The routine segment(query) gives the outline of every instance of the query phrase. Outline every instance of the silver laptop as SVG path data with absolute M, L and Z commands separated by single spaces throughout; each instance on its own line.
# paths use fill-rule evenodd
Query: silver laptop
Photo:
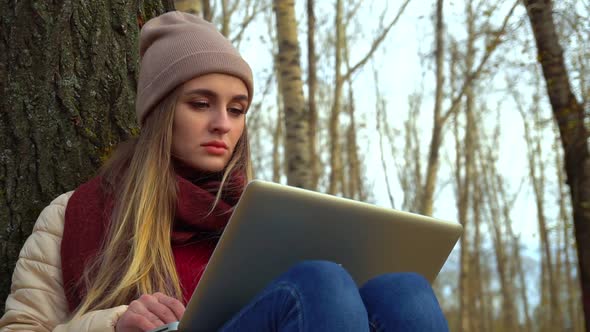
M 459 223 L 438 220 L 423 216 L 379 207 L 351 200 L 273 183 L 256 180 L 248 184 L 227 225 L 180 322 L 161 327 L 152 331 L 217 331 L 274 279 L 299 262 L 306 260 L 329 260 L 340 264 L 348 271 L 359 286 L 371 278 L 384 273 L 395 272 L 418 272 L 432 283 L 436 277 L 462 233 L 462 227 Z

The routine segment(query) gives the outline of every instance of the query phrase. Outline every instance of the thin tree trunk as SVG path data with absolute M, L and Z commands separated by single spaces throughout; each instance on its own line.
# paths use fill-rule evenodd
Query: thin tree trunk
M 478 174 L 473 177 L 472 215 L 474 236 L 473 241 L 472 260 L 473 274 L 471 278 L 473 292 L 472 296 L 473 300 L 473 307 L 474 317 L 473 321 L 474 331 L 486 332 L 485 311 L 485 303 L 483 300 L 485 296 L 483 290 L 483 283 L 481 269 L 481 227 L 482 195 L 482 190 L 480 180 L 481 172 L 478 171 Z M 479 146 L 479 141 L 474 144 Z
M 210 0 L 201 0 L 201 3 L 203 18 L 208 21 L 211 22 L 213 17 L 213 13 L 211 7 Z
M 273 6 L 276 16 L 277 33 L 279 48 L 278 60 L 279 78 L 283 99 L 286 136 L 285 143 L 285 153 L 287 164 L 287 179 L 289 185 L 305 188 L 311 188 L 311 169 L 309 153 L 309 142 L 308 119 L 305 109 L 305 103 L 303 95 L 303 86 L 301 78 L 300 53 L 297 32 L 297 25 L 293 0 L 274 0 Z
M 436 86 L 434 106 L 432 136 L 429 149 L 425 183 L 424 184 L 424 189 L 421 196 L 421 206 L 419 212 L 425 215 L 432 215 L 434 192 L 438 168 L 439 158 L 439 150 L 442 139 L 442 128 L 441 113 L 443 96 L 444 74 L 444 70 L 443 66 L 444 62 L 444 46 L 445 48 L 444 37 L 443 0 L 437 0 L 436 11 L 435 36 L 436 43 L 435 50 L 435 76 Z M 463 324 L 464 315 L 463 309 L 461 309 L 460 321 L 461 321 L 461 329 L 464 330 L 468 327 Z M 461 302 L 461 308 L 463 308 L 463 302 Z
M 525 317 L 525 332 L 533 332 L 533 327 L 531 318 L 527 293 L 527 284 L 525 280 L 525 277 L 521 255 L 520 256 L 519 243 L 518 238 L 512 234 L 513 250 L 513 260 L 515 260 L 516 271 L 520 285 L 520 296 L 523 302 L 523 310 Z
M 363 181 L 361 173 L 361 163 L 358 154 L 358 146 L 356 133 L 357 129 L 355 114 L 355 108 L 354 91 L 351 77 L 348 80 L 348 96 L 347 107 L 349 119 L 349 123 L 346 135 L 346 149 L 348 160 L 348 193 L 348 197 L 358 200 L 363 201 L 367 198 L 363 190 Z M 350 51 L 346 37 L 343 41 L 343 47 L 344 55 L 347 71 L 350 71 Z
M 401 6 L 397 14 L 388 25 L 382 28 L 380 33 L 373 41 L 370 49 L 361 60 L 349 68 L 345 74 L 341 73 L 342 58 L 340 53 L 342 48 L 344 38 L 346 38 L 343 24 L 343 17 L 342 0 L 337 0 L 336 4 L 335 27 L 336 31 L 335 46 L 335 70 L 333 103 L 330 116 L 329 125 L 330 147 L 330 175 L 328 193 L 335 194 L 342 190 L 343 179 L 341 149 L 340 148 L 339 118 L 341 105 L 342 91 L 344 82 L 350 79 L 354 73 L 364 66 L 381 44 L 389 32 L 398 21 L 411 0 L 405 0 Z
M 334 79 L 333 102 L 330 114 L 329 127 L 330 149 L 330 177 L 328 193 L 335 194 L 344 189 L 342 186 L 342 162 L 339 123 L 343 83 L 341 71 L 342 60 L 341 51 L 343 47 L 343 32 L 344 28 L 342 22 L 342 13 L 343 9 L 342 0 L 337 0 L 334 27 L 335 31 L 334 56 Z
M 382 113 L 386 113 L 386 105 L 383 99 L 379 90 L 378 75 L 376 71 L 374 71 L 374 78 L 376 94 L 375 95 L 376 103 L 375 108 L 376 122 L 376 131 L 379 136 L 380 159 L 387 191 L 388 196 L 391 208 L 395 208 L 395 202 L 390 185 L 390 181 L 388 173 L 387 166 L 385 160 L 385 154 L 383 138 L 384 134 L 383 131 L 386 129 L 381 125 L 385 122 L 386 116 Z M 404 196 L 408 195 L 408 193 L 404 192 Z M 402 182 L 402 188 L 404 187 Z
M 220 32 L 226 37 L 229 37 L 230 29 L 231 11 L 229 7 L 229 0 L 221 0 L 222 17 L 221 20 L 221 28 Z
M 527 144 L 529 167 L 529 173 L 534 192 L 536 203 L 536 208 L 540 239 L 541 250 L 543 251 L 544 268 L 546 272 L 545 277 L 547 281 L 548 291 L 547 297 L 549 302 L 550 316 L 550 323 L 551 329 L 561 327 L 561 317 L 559 303 L 557 296 L 557 286 L 555 278 L 554 262 L 549 241 L 545 211 L 544 195 L 545 181 L 545 168 L 542 159 L 542 150 L 540 145 L 539 138 L 533 138 L 533 134 L 529 125 L 530 118 L 520 109 L 522 115 L 525 132 L 525 139 Z M 535 126 L 539 123 L 538 114 L 538 108 L 539 98 L 535 96 L 534 101 L 533 122 Z
M 500 196 L 503 200 L 503 216 L 505 221 L 507 237 L 511 240 L 512 258 L 516 276 L 520 285 L 520 294 L 523 304 L 523 312 L 525 320 L 524 332 L 533 332 L 533 327 L 530 315 L 529 303 L 527 293 L 527 285 L 524 272 L 523 264 L 520 252 L 519 241 L 518 237 L 514 233 L 510 217 L 510 212 L 512 204 L 509 204 L 507 200 L 507 193 L 506 193 L 503 185 L 500 185 L 498 191 Z M 514 293 L 513 301 L 516 303 L 515 299 L 516 295 Z
M 484 299 L 487 308 L 486 313 L 487 331 L 496 331 L 494 308 L 494 295 L 495 291 L 492 291 L 492 272 L 488 264 L 484 275 L 484 286 L 485 294 L 487 295 Z
M 571 87 L 563 56 L 563 51 L 559 43 L 552 15 L 552 0 L 523 0 L 529 17 L 538 51 L 538 59 L 541 65 L 545 79 L 547 91 L 552 108 L 554 117 L 559 127 L 561 142 L 565 155 L 565 167 L 572 203 L 575 234 L 578 247 L 578 257 L 586 331 L 590 331 L 590 166 L 590 156 L 588 144 L 589 135 L 585 123 L 585 113 L 582 104 L 577 101 Z
M 467 213 L 469 209 L 472 187 L 471 183 L 474 170 L 474 165 L 475 143 L 477 139 L 476 134 L 477 129 L 474 120 L 474 106 L 475 98 L 473 87 L 469 86 L 466 90 L 465 97 L 465 115 L 466 121 L 465 132 L 463 142 L 464 146 L 457 146 L 457 155 L 462 157 L 464 170 L 462 177 L 461 174 L 461 158 L 457 158 L 456 169 L 458 170 L 457 175 L 458 201 L 458 217 L 459 221 L 463 226 L 466 235 L 471 225 L 468 225 L 468 217 Z M 474 322 L 475 317 L 473 307 L 473 290 L 469 287 L 470 265 L 468 236 L 461 236 L 461 244 L 460 291 L 461 329 L 464 331 L 472 331 L 475 329 Z M 467 48 L 465 56 L 465 77 L 471 72 L 474 63 L 475 23 L 472 7 L 472 1 L 470 0 L 466 3 L 467 25 Z M 434 102 L 442 103 L 442 95 L 438 96 L 440 92 L 437 86 L 437 98 L 441 98 L 440 100 Z M 442 77 L 437 79 L 437 83 L 443 84 Z M 439 115 L 441 106 L 439 103 L 437 111 Z M 427 197 L 433 197 L 427 193 Z
M 272 165 L 272 181 L 276 183 L 280 183 L 281 173 L 281 166 L 283 163 L 281 162 L 280 147 L 282 144 L 283 131 L 282 129 L 284 124 L 283 119 L 283 110 L 281 104 L 281 97 L 280 93 L 277 93 L 277 120 L 274 132 L 273 139 Z
M 315 47 L 315 36 L 316 32 L 315 27 L 316 23 L 315 12 L 315 0 L 307 0 L 307 22 L 308 74 L 308 112 L 310 152 L 311 176 L 311 189 L 317 189 L 319 178 L 319 159 L 316 146 L 317 142 L 317 138 L 318 118 L 316 101 L 317 81 L 317 63 Z
M 473 331 L 472 321 L 473 317 L 471 310 L 473 306 L 472 301 L 472 290 L 469 286 L 470 282 L 469 277 L 471 274 L 470 269 L 469 234 L 470 226 L 467 222 L 467 213 L 469 205 L 469 200 L 471 169 L 470 161 L 471 157 L 467 157 L 471 152 L 469 146 L 462 150 L 458 145 L 456 151 L 456 164 L 457 202 L 458 217 L 459 221 L 463 226 L 464 230 L 460 240 L 460 268 L 459 276 L 460 318 L 460 331 Z M 464 142 L 468 142 L 472 140 L 466 137 L 471 136 L 472 124 L 468 123 L 465 129 L 465 137 Z M 462 177 L 461 172 L 462 164 L 465 169 Z M 457 146 L 460 139 L 457 137 Z M 461 155 L 463 150 L 466 155 Z M 465 161 L 461 162 L 464 157 Z
M 493 231 L 494 248 L 496 259 L 496 267 L 500 283 L 500 289 L 502 297 L 502 307 L 501 311 L 503 328 L 502 330 L 508 331 L 512 331 L 516 330 L 514 314 L 516 313 L 516 308 L 514 304 L 513 291 L 510 279 L 510 274 L 508 270 L 508 256 L 505 250 L 506 246 L 503 237 L 500 224 L 503 217 L 501 214 L 502 207 L 501 207 L 497 196 L 499 192 L 498 175 L 493 172 L 488 170 L 487 175 L 482 176 L 496 183 L 488 183 L 488 192 L 490 203 L 491 221 L 491 227 Z M 486 167 L 490 168 L 494 167 L 489 156 Z M 510 222 L 506 219 L 505 223 Z
M 63 192 L 74 189 L 81 183 L 93 176 L 118 142 L 138 132 L 134 110 L 136 79 L 138 72 L 138 35 L 140 26 L 150 18 L 174 8 L 168 1 L 144 1 L 116 2 L 99 0 L 93 1 L 21 1 L 0 1 L 0 232 L 0 299 L 6 299 L 11 281 L 11 276 L 20 250 L 42 208 Z
M 361 172 L 361 163 L 358 154 L 358 148 L 356 132 L 357 128 L 355 117 L 355 106 L 352 86 L 349 89 L 348 106 L 348 110 L 350 121 L 347 131 L 347 152 L 349 163 L 349 193 L 351 198 L 362 201 L 366 200 L 366 195 L 363 189 L 363 182 Z
M 501 42 L 501 38 L 505 33 L 509 21 L 514 11 L 520 0 L 516 0 L 504 20 L 501 27 L 497 31 L 493 40 L 488 43 L 485 51 L 478 65 L 473 67 L 476 68 L 467 74 L 462 85 L 457 94 L 452 98 L 450 106 L 444 114 L 442 112 L 443 85 L 444 81 L 442 64 L 444 60 L 443 20 L 442 11 L 442 0 L 437 0 L 436 26 L 435 30 L 436 40 L 435 54 L 436 64 L 436 87 L 432 135 L 428 155 L 428 162 L 426 172 L 426 179 L 423 187 L 419 212 L 420 214 L 431 215 L 432 213 L 439 160 L 439 150 L 443 140 L 443 132 L 444 124 L 451 115 L 456 112 L 468 88 L 472 86 L 474 81 L 477 80 L 488 60 Z
M 554 331 L 552 327 L 551 316 L 552 315 L 551 310 L 550 295 L 547 265 L 546 253 L 542 249 L 541 254 L 541 271 L 540 286 L 541 298 L 539 306 L 539 330 L 542 332 L 550 332 Z
M 408 102 L 409 113 L 408 118 L 404 122 L 404 133 L 403 156 L 399 165 L 398 180 L 402 189 L 403 195 L 403 200 L 401 206 L 402 210 L 418 213 L 421 200 L 422 178 L 421 155 L 419 134 L 417 126 L 421 105 L 422 96 L 418 94 L 409 95 Z M 385 115 L 382 115 L 378 124 L 383 126 L 383 132 L 387 137 L 391 146 L 391 153 L 394 157 L 396 154 L 394 137 L 388 125 Z M 381 99 L 380 104 L 383 104 L 382 108 L 385 113 L 385 101 Z M 391 201 L 393 202 L 392 197 L 390 193 Z

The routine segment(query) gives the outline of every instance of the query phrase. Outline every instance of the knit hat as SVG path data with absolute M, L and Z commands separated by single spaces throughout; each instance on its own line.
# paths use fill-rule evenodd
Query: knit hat
M 155 105 L 171 91 L 181 84 L 196 77 L 212 73 L 219 73 L 231 75 L 241 79 L 246 84 L 250 104 L 253 94 L 253 75 L 249 66 L 226 38 L 216 29 L 214 25 L 195 15 L 176 11 L 172 11 L 149 20 L 142 28 L 140 34 L 140 54 L 141 60 L 136 103 L 136 113 L 140 126 Z

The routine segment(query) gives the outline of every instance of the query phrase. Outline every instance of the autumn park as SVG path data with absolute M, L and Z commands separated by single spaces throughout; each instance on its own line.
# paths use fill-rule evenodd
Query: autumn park
M 12 275 L 21 250 L 43 208 L 55 198 L 92 178 L 121 142 L 140 133 L 134 109 L 139 71 L 139 31 L 149 19 L 173 10 L 191 13 L 210 21 L 235 46 L 252 67 L 255 89 L 246 120 L 253 177 L 396 209 L 460 223 L 465 231 L 432 286 L 452 331 L 573 331 L 590 331 L 590 0 L 153 0 L 95 0 L 89 1 L 7 0 L 0 2 L 0 299 L 2 305 L 11 291 Z

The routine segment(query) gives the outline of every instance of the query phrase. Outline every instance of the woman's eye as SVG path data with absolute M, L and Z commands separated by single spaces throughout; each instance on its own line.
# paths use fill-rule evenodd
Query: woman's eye
M 205 109 L 209 107 L 209 103 L 204 101 L 194 101 L 189 103 L 191 107 L 192 107 L 195 109 Z
M 233 114 L 237 116 L 241 115 L 245 113 L 243 109 L 241 108 L 231 107 L 227 109 L 229 110 L 228 111 Z

